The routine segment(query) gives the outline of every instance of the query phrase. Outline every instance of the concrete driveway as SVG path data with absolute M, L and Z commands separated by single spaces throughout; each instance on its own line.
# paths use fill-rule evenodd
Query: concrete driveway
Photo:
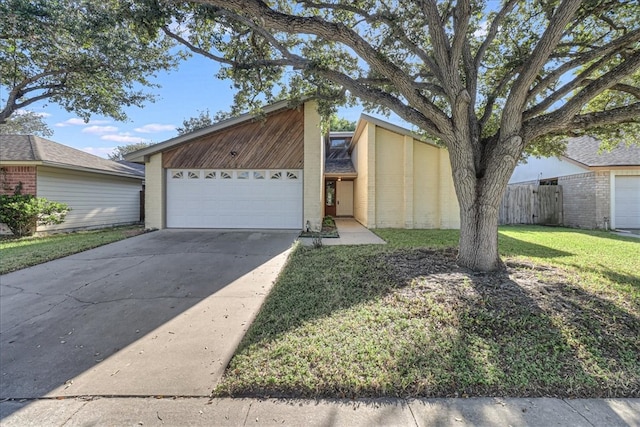
M 297 233 L 292 231 L 163 230 L 146 234 L 20 271 L 0 276 L 0 399 L 52 396 L 207 396 L 219 380 L 228 361 L 284 264 Z

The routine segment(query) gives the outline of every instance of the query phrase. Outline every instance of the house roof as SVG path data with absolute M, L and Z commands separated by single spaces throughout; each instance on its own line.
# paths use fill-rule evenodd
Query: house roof
M 610 151 L 604 150 L 600 151 L 600 141 L 590 136 L 580 136 L 582 137 L 570 138 L 568 141 L 564 157 L 589 167 L 624 166 L 640 166 L 640 146 L 636 145 L 629 146 L 621 144 Z
M 32 135 L 0 135 L 0 164 L 40 164 L 55 167 L 122 176 L 144 179 L 144 170 L 126 163 L 121 163 L 105 159 L 43 138 Z
M 299 104 L 294 103 L 292 100 L 285 100 L 274 103 L 264 107 L 259 114 L 253 113 L 246 113 L 229 119 L 223 120 L 210 126 L 196 130 L 150 146 L 126 155 L 125 159 L 131 162 L 144 163 L 146 156 L 152 155 L 191 141 L 199 137 L 250 121 L 264 114 L 273 113 L 280 110 L 291 108 L 304 103 L 308 98 L 298 100 Z

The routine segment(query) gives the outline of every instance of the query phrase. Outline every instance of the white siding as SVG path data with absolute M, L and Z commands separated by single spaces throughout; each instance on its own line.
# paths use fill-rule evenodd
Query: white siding
M 37 195 L 53 201 L 67 203 L 72 209 L 63 224 L 53 226 L 39 227 L 37 231 L 45 231 L 84 228 L 93 228 L 138 222 L 140 218 L 140 200 L 141 180 L 94 173 L 88 173 L 63 169 L 39 167 L 37 174 Z
M 509 182 L 509 184 L 533 181 L 540 179 L 545 179 L 584 173 L 590 170 L 585 167 L 583 168 L 568 161 L 554 157 L 544 158 L 529 157 L 526 164 L 521 164 L 516 167 Z

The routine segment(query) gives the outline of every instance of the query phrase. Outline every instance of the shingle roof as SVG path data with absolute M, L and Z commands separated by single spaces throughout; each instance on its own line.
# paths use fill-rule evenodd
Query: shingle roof
M 29 162 L 41 162 L 46 165 L 78 169 L 82 169 L 111 174 L 130 176 L 138 178 L 144 178 L 144 171 L 125 163 L 108 160 L 34 135 L 0 135 L 0 161 Z
M 351 159 L 327 159 L 325 163 L 325 174 L 356 174 L 356 171 L 352 163 Z
M 565 153 L 565 157 L 583 164 L 590 167 L 605 166 L 636 166 L 640 165 L 640 146 L 636 145 L 629 146 L 621 144 L 610 151 L 604 150 L 600 151 L 600 142 L 595 138 L 588 136 L 581 136 L 583 137 L 571 138 L 568 141 Z

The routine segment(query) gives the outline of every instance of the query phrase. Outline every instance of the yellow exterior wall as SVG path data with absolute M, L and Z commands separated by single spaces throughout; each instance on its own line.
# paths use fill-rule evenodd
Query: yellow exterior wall
M 366 121 L 357 136 L 352 153 L 352 160 L 358 174 L 354 184 L 354 218 L 369 228 L 459 228 L 459 209 L 454 187 L 447 150 L 414 139 L 413 137 L 389 130 Z
M 460 219 L 459 206 L 453 182 L 451 166 L 449 159 L 448 151 L 444 149 L 439 149 L 440 165 L 440 177 L 438 181 L 440 185 L 440 201 L 439 205 L 441 210 L 440 215 L 441 219 L 440 224 L 440 228 L 447 229 L 460 229 Z
M 165 187 L 166 173 L 162 166 L 162 153 L 158 153 L 151 156 L 149 160 L 145 165 L 145 228 L 150 229 L 161 229 L 166 228 L 165 213 L 166 194 Z
M 324 145 L 320 123 L 321 119 L 317 111 L 317 106 L 316 102 L 310 101 L 305 103 L 304 108 L 304 148 L 303 185 L 303 228 L 308 220 L 312 230 L 320 230 L 322 222 L 323 206 L 324 174 L 323 162 L 324 156 Z
M 371 202 L 375 199 L 375 179 L 369 175 L 369 171 L 375 171 L 375 159 L 370 157 L 370 152 L 375 153 L 375 125 L 366 123 L 364 130 L 361 132 L 352 154 L 352 161 L 358 173 L 358 177 L 354 180 L 354 218 L 359 222 L 367 227 L 371 226 L 376 227 L 374 222 L 372 226 L 369 222 L 372 216 L 373 207 Z M 373 195 L 370 191 L 373 186 Z
M 414 154 L 414 172 L 413 176 L 414 212 L 413 214 L 414 220 L 413 228 L 441 228 L 440 191 L 440 169 L 441 169 L 439 152 L 441 149 L 435 147 L 415 140 L 413 144 Z
M 404 171 L 404 136 L 379 127 L 376 127 L 376 142 L 375 157 L 376 161 L 375 176 L 375 217 L 375 228 L 401 228 L 405 227 L 404 214 L 404 180 L 405 176 Z

